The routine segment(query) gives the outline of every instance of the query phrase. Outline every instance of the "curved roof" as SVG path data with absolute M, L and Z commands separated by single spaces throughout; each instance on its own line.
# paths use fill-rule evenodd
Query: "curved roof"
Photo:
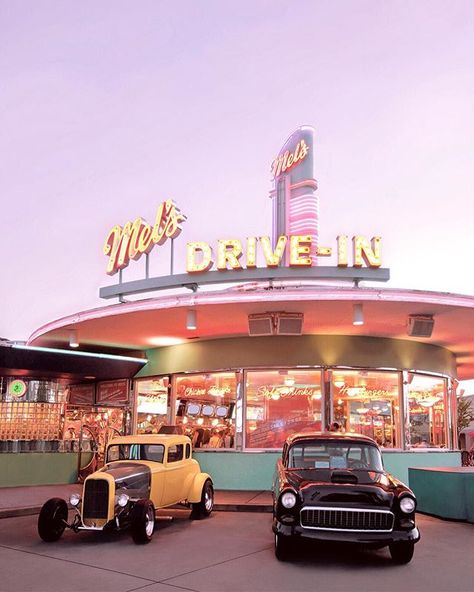
M 303 333 L 327 335 L 359 335 L 413 340 L 445 347 L 456 355 L 459 379 L 474 379 L 474 297 L 456 294 L 396 289 L 337 287 L 333 286 L 247 285 L 225 290 L 170 295 L 111 305 L 81 312 L 53 321 L 36 330 L 29 339 L 28 344 L 49 347 L 67 347 L 71 329 L 76 328 L 81 349 L 110 349 L 144 350 L 159 346 L 198 340 L 213 339 L 248 335 L 248 314 L 280 311 L 304 313 Z M 431 338 L 416 338 L 407 336 L 407 319 L 410 314 L 433 315 L 434 329 Z M 364 325 L 354 326 L 352 321 L 353 303 L 363 303 Z M 197 331 L 186 329 L 186 314 L 189 307 L 197 311 Z

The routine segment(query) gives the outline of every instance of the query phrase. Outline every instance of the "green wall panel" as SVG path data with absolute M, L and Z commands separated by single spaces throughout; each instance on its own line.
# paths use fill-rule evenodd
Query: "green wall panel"
M 386 470 L 411 487 L 409 480 L 409 467 L 461 467 L 461 457 L 460 452 L 451 451 L 449 452 L 387 452 L 383 453 L 384 463 Z
M 9 487 L 25 485 L 34 485 L 57 484 L 74 483 L 77 479 L 77 454 L 71 453 L 19 453 L 15 454 L 3 453 L 0 456 L 0 487 Z
M 194 456 L 199 462 L 203 471 L 209 473 L 213 478 L 216 488 L 227 490 L 270 490 L 277 459 L 280 457 L 281 452 L 195 452 Z M 77 470 L 77 455 L 68 453 L 25 453 L 11 454 L 0 454 L 0 487 L 27 485 L 60 484 L 76 482 Z M 434 467 L 438 466 L 451 467 L 461 466 L 460 452 L 413 453 L 384 453 L 384 460 L 386 469 L 404 482 L 409 484 L 408 473 L 409 467 Z M 471 514 L 474 515 L 474 499 L 471 499 Z
M 199 462 L 203 471 L 208 473 L 212 476 L 217 489 L 232 490 L 270 490 L 276 462 L 281 453 L 235 452 L 195 452 L 194 456 Z M 460 452 L 442 452 L 424 453 L 420 452 L 392 453 L 383 453 L 385 468 L 396 477 L 409 485 L 409 476 L 408 471 L 409 467 L 434 467 L 438 466 L 457 467 L 461 465 Z
M 474 468 L 463 467 L 456 469 L 439 468 L 441 469 L 410 468 L 410 483 L 417 497 L 419 511 L 448 519 L 463 520 L 474 522 Z

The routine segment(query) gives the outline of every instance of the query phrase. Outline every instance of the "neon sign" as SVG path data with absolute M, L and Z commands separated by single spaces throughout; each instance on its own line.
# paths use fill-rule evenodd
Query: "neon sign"
M 154 225 L 150 225 L 139 217 L 132 222 L 127 222 L 124 226 L 116 225 L 110 230 L 105 241 L 103 249 L 104 254 L 109 257 L 107 267 L 107 274 L 111 275 L 128 266 L 130 259 L 137 260 L 144 254 L 148 254 L 155 245 L 163 245 L 167 239 L 174 239 L 182 232 L 181 223 L 187 219 L 172 200 L 165 200 L 158 208 Z
M 296 165 L 304 160 L 309 152 L 309 148 L 304 139 L 301 139 L 296 146 L 294 153 L 287 150 L 274 159 L 271 167 L 271 171 L 274 178 L 278 177 L 283 173 L 287 172 Z
M 267 268 L 274 268 L 279 267 L 285 259 L 285 253 L 289 250 L 289 267 L 310 267 L 314 264 L 311 255 L 311 248 L 313 239 L 312 235 L 294 235 L 292 236 L 280 236 L 274 249 L 268 236 L 247 238 L 245 256 L 242 241 L 235 239 L 226 239 L 218 240 L 217 249 L 217 262 L 216 267 L 218 271 L 246 269 L 257 268 L 257 247 L 259 243 Z M 357 268 L 365 265 L 372 268 L 377 268 L 381 266 L 381 237 L 373 237 L 370 242 L 366 237 L 358 235 L 353 237 L 352 244 L 353 266 Z M 191 274 L 210 271 L 214 264 L 214 255 L 211 246 L 205 242 L 187 242 L 187 254 L 186 271 Z M 337 267 L 347 267 L 349 262 L 348 235 L 339 235 L 337 239 Z M 332 247 L 317 247 L 316 252 L 317 256 L 331 256 L 333 252 Z

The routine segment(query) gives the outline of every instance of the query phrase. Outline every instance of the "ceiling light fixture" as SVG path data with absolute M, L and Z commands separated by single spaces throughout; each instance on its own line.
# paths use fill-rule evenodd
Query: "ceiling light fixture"
M 79 346 L 79 344 L 76 330 L 72 330 L 70 333 L 69 340 L 69 346 L 72 348 L 78 348 Z
M 196 330 L 197 328 L 197 317 L 196 310 L 192 309 L 188 309 L 187 311 L 186 324 L 186 328 L 189 330 Z
M 353 306 L 353 325 L 364 325 L 363 307 L 361 303 L 355 303 Z

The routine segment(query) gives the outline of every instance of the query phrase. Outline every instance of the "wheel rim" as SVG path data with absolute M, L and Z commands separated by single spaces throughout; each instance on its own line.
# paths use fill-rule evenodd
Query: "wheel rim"
M 150 507 L 146 515 L 146 519 L 145 530 L 148 537 L 151 537 L 153 533 L 154 529 L 154 513 Z
M 213 496 L 212 492 L 210 488 L 206 488 L 204 495 L 204 504 L 207 512 L 211 511 L 213 507 Z

